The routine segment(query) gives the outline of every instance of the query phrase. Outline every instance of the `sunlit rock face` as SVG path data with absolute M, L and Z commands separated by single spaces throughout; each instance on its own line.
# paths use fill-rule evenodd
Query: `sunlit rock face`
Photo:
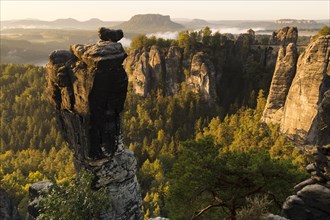
M 319 113 L 319 105 L 325 97 L 325 92 L 330 90 L 330 84 L 329 80 L 330 74 L 329 58 L 330 44 L 330 36 L 323 36 L 310 43 L 303 54 L 301 54 L 298 60 L 296 73 L 288 93 L 284 109 L 283 119 L 281 125 L 281 131 L 298 140 L 314 142 L 317 137 L 318 130 L 313 128 Z
M 203 98 L 207 100 L 211 103 L 216 103 L 228 110 L 232 106 L 236 104 L 243 105 L 248 102 L 252 90 L 255 92 L 261 89 L 268 90 L 272 75 L 275 65 L 279 46 L 261 45 L 257 42 L 254 31 L 250 29 L 247 33 L 238 35 L 237 38 L 228 38 L 224 35 L 218 33 L 214 35 L 214 39 L 212 45 L 197 40 L 189 46 L 179 46 L 174 44 L 161 46 L 155 45 L 146 45 L 137 49 L 131 49 L 124 63 L 124 67 L 131 83 L 133 92 L 141 96 L 146 96 L 155 92 L 162 91 L 164 95 L 172 95 L 183 90 L 180 89 L 185 87 L 189 92 L 198 93 Z
M 111 193 L 112 208 L 102 214 L 101 219 L 142 219 L 140 188 L 136 176 L 136 163 L 133 153 L 124 147 L 120 126 L 120 114 L 123 110 L 127 91 L 128 79 L 122 64 L 127 56 L 121 44 L 116 42 L 123 37 L 122 32 L 106 29 L 100 29 L 100 41 L 91 45 L 71 45 L 70 51 L 62 50 L 55 51 L 50 55 L 48 64 L 46 65 L 47 75 L 47 89 L 50 102 L 57 111 L 57 117 L 62 134 L 73 151 L 77 170 L 88 169 L 96 176 L 95 188 L 108 187 Z
M 148 52 L 144 49 L 140 49 L 131 51 L 126 60 L 124 65 L 126 70 L 128 74 L 129 80 L 132 84 L 135 93 L 140 95 L 145 96 L 151 92 L 158 89 L 162 89 L 166 94 L 174 94 L 177 90 L 177 83 L 182 82 L 182 76 L 180 76 L 182 72 L 181 57 L 182 57 L 181 52 L 179 48 L 175 46 L 170 47 L 168 51 L 165 52 L 160 48 L 156 46 L 152 46 Z
M 177 84 L 178 84 L 184 81 L 194 93 L 201 92 L 206 99 L 212 99 L 216 100 L 216 74 L 214 66 L 209 57 L 202 52 L 196 53 L 189 64 L 189 75 L 183 75 L 182 57 L 182 53 L 179 47 L 174 46 L 170 47 L 166 53 L 161 49 L 156 46 L 152 46 L 148 52 L 143 49 L 132 51 L 125 62 L 125 68 L 129 74 L 129 79 L 132 83 L 135 93 L 144 96 L 158 89 L 162 89 L 167 95 L 175 94 L 177 91 Z
M 311 42 L 297 60 L 297 51 L 294 43 L 290 43 L 287 47 L 282 46 L 279 51 L 277 61 L 267 102 L 263 115 L 262 120 L 267 123 L 279 124 L 282 132 L 286 134 L 298 143 L 303 144 L 309 143 L 314 145 L 312 149 L 314 159 L 313 163 L 309 164 L 306 169 L 310 174 L 310 178 L 298 184 L 294 188 L 294 194 L 288 197 L 282 207 L 282 215 L 288 219 L 297 219 L 301 220 L 308 219 L 330 219 L 330 213 L 329 208 L 330 204 L 330 165 L 329 161 L 330 155 L 330 67 L 329 63 L 330 47 L 330 36 L 322 36 Z M 284 37 L 280 39 L 288 39 Z
M 191 90 L 196 93 L 200 93 L 206 98 L 204 99 L 209 99 L 211 98 L 216 99 L 216 88 L 215 71 L 214 67 L 212 63 L 209 59 L 207 55 L 206 55 L 202 52 L 200 52 L 193 56 L 191 66 L 190 74 L 187 78 L 186 81 Z
M 330 67 L 329 63 L 330 45 L 330 36 L 323 36 L 316 39 L 309 44 L 306 49 L 299 57 L 297 62 L 295 62 L 297 54 L 294 44 L 289 44 L 286 48 L 282 47 L 279 52 L 276 66 L 267 102 L 262 120 L 268 123 L 280 124 L 281 131 L 286 134 L 294 140 L 300 143 L 316 143 L 319 139 L 323 139 L 322 144 L 330 144 L 329 121 L 329 117 L 327 114 L 329 111 L 329 99 L 328 95 L 330 88 Z
M 278 30 L 274 32 L 271 38 L 269 43 L 271 44 L 278 45 L 283 45 L 285 46 L 291 43 L 297 44 L 296 43 L 298 39 L 298 31 L 297 27 L 285 27 L 283 28 Z
M 263 115 L 263 120 L 267 123 L 275 123 L 280 124 L 282 120 L 283 116 L 284 107 L 287 95 L 296 72 L 296 64 L 298 55 L 297 50 L 295 44 L 291 43 L 286 47 L 282 46 L 279 51 L 275 69 L 271 84 L 270 90 L 265 108 Z

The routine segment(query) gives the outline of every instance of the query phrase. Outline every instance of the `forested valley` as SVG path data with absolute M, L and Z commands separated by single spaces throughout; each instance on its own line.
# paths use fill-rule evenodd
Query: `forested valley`
M 173 219 L 189 219 L 196 217 L 203 219 L 222 219 L 234 216 L 238 219 L 257 213 L 263 214 L 268 212 L 279 213 L 284 200 L 292 192 L 293 186 L 305 178 L 306 174 L 303 168 L 309 159 L 286 136 L 281 134 L 278 126 L 265 124 L 260 121 L 266 101 L 264 89 L 250 91 L 249 98 L 239 104 L 226 109 L 216 103 L 205 99 L 202 94 L 192 93 L 183 81 L 178 87 L 177 92 L 172 95 L 166 95 L 160 87 L 143 97 L 136 94 L 130 84 L 122 119 L 122 125 L 125 145 L 134 152 L 137 161 L 139 182 L 141 186 L 143 202 L 144 219 L 161 216 Z M 43 67 L 29 65 L 1 64 L 0 69 L 1 140 L 0 171 L 1 187 L 7 191 L 17 206 L 22 217 L 26 214 L 28 199 L 28 189 L 31 184 L 46 179 L 62 184 L 76 177 L 73 162 L 73 155 L 57 129 L 55 114 L 46 97 L 45 90 L 45 71 Z M 144 41 L 132 42 L 147 47 L 151 39 Z M 168 45 L 174 43 L 158 40 L 153 43 Z M 251 74 L 250 79 L 255 78 Z

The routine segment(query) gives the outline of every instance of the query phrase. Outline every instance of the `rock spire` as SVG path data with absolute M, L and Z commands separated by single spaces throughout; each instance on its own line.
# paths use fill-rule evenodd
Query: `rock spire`
M 123 110 L 124 103 L 126 98 L 128 78 L 122 64 L 127 55 L 118 41 L 123 37 L 123 32 L 119 30 L 112 30 L 105 28 L 99 28 L 100 41 L 94 44 L 86 45 L 77 44 L 70 47 L 70 51 L 58 50 L 51 53 L 46 69 L 47 73 L 47 88 L 50 102 L 56 110 L 61 132 L 73 151 L 77 170 L 86 169 L 92 172 L 95 176 L 95 188 L 106 187 L 110 189 L 111 195 L 111 209 L 104 211 L 100 219 L 126 220 L 131 219 L 142 219 L 140 188 L 135 174 L 136 170 L 136 161 L 132 152 L 124 147 L 120 126 L 120 114 Z

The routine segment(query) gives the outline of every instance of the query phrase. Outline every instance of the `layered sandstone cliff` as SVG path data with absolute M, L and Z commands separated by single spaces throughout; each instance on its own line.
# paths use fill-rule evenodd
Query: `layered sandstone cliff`
M 315 143 L 320 131 L 316 125 L 316 120 L 327 121 L 327 118 L 319 118 L 319 108 L 320 104 L 328 102 L 325 94 L 330 88 L 329 78 L 330 76 L 329 58 L 330 44 L 330 36 L 323 36 L 316 39 L 309 44 L 306 49 L 299 57 L 297 63 L 295 63 L 296 52 L 293 52 L 293 46 L 291 43 L 287 48 L 287 54 L 284 53 L 284 48 L 281 49 L 278 58 L 278 62 L 274 74 L 272 84 L 263 116 L 263 120 L 268 123 L 275 123 L 280 124 L 281 131 L 297 141 L 303 143 L 309 142 Z M 322 111 L 328 111 L 328 107 L 323 105 Z
M 150 51 L 140 50 L 135 50 L 131 52 L 125 62 L 125 68 L 128 73 L 129 81 L 132 82 L 135 93 L 144 96 L 154 89 L 161 87 L 161 84 L 164 83 L 164 77 L 166 77 L 166 73 L 165 58 L 163 51 L 156 46 L 152 46 Z M 169 90 L 171 87 L 171 83 L 168 86 Z
M 280 125 L 281 131 L 293 139 L 298 143 L 303 144 L 309 143 L 314 145 L 313 150 L 314 161 L 305 168 L 312 176 L 294 187 L 294 194 L 288 197 L 282 207 L 282 215 L 288 219 L 296 220 L 319 219 L 330 219 L 330 213 L 329 208 L 330 204 L 330 164 L 329 160 L 330 156 L 330 67 L 329 63 L 330 47 L 330 35 L 318 37 L 311 42 L 296 62 L 297 53 L 294 44 L 289 44 L 286 49 L 282 47 L 279 52 L 276 67 L 262 120 L 268 123 L 275 123 Z M 278 219 L 276 217 L 267 219 Z
M 216 98 L 216 94 L 215 75 L 215 69 L 212 63 L 208 57 L 207 55 L 202 52 L 199 52 L 193 56 L 191 66 L 190 74 L 186 79 L 186 81 L 188 85 L 193 92 L 202 94 L 206 99 L 210 97 L 215 98 Z
M 222 36 L 218 40 L 218 44 L 210 46 L 201 42 L 196 42 L 186 48 L 176 46 L 164 47 L 152 46 L 149 48 L 142 48 L 130 51 L 124 65 L 125 69 L 128 74 L 129 80 L 132 84 L 134 92 L 144 97 L 151 92 L 160 89 L 167 95 L 176 93 L 180 87 L 179 84 L 185 83 L 190 90 L 196 93 L 200 93 L 206 99 L 217 102 L 226 109 L 235 101 L 241 104 L 245 104 L 252 90 L 258 91 L 260 89 L 268 90 L 271 77 L 276 60 L 278 49 L 277 47 L 255 45 L 255 36 L 253 30 L 249 30 L 247 33 L 241 34 L 235 40 Z M 254 75 L 258 75 L 258 80 Z M 256 68 L 259 72 L 255 73 Z
M 281 124 L 281 131 L 297 139 L 312 142 L 316 139 L 316 131 L 311 130 L 318 114 L 318 106 L 324 97 L 325 92 L 330 89 L 329 79 L 330 75 L 329 57 L 330 49 L 330 36 L 323 36 L 310 43 L 303 54 L 300 55 L 297 64 L 297 70 L 289 91 L 284 108 L 283 120 Z
M 184 76 L 184 70 L 182 62 L 182 57 L 183 55 L 179 47 L 175 46 L 170 47 L 166 52 L 156 46 L 152 46 L 149 51 L 145 51 L 144 49 L 131 51 L 125 63 L 125 68 L 128 73 L 129 81 L 132 82 L 133 88 L 136 94 L 144 96 L 158 89 L 162 89 L 167 95 L 174 94 L 177 90 L 177 85 L 184 81 L 193 92 L 203 94 L 206 99 L 216 99 L 216 75 L 215 68 L 208 55 L 202 52 L 197 52 L 192 58 L 191 63 L 188 64 L 188 69 Z
M 289 219 L 296 220 L 320 219 L 321 220 L 330 218 L 330 211 L 328 207 L 330 206 L 330 146 L 329 142 L 330 134 L 330 122 L 329 118 L 330 114 L 330 89 L 324 95 L 323 99 L 319 106 L 318 111 L 317 119 L 313 125 L 317 133 L 316 146 L 313 146 L 312 151 L 314 161 L 305 168 L 310 175 L 310 177 L 304 181 L 298 184 L 294 188 L 294 194 L 288 197 L 282 207 L 282 215 Z

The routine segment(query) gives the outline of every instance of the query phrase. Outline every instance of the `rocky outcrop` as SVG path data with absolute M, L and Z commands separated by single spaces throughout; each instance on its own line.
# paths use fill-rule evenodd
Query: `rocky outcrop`
M 160 88 L 167 94 L 174 94 L 177 90 L 177 84 L 183 81 L 183 79 L 193 92 L 203 94 L 206 99 L 216 99 L 216 90 L 215 69 L 207 54 L 200 52 L 196 53 L 193 57 L 190 66 L 189 74 L 186 75 L 184 79 L 182 67 L 182 55 L 179 47 L 174 46 L 170 47 L 165 56 L 163 52 L 164 51 L 153 45 L 148 53 L 144 49 L 132 51 L 125 63 L 125 68 L 128 73 L 129 71 L 129 81 L 132 82 L 133 88 L 136 94 L 146 96 L 150 91 L 154 91 Z
M 207 55 L 202 52 L 198 52 L 200 53 L 195 54 L 192 59 L 191 66 L 190 74 L 187 78 L 186 80 L 187 84 L 193 92 L 202 94 L 206 100 L 211 98 L 216 99 L 215 71 L 214 67 L 212 63 L 209 59 Z
M 194 92 L 202 92 L 206 97 L 216 99 L 215 84 L 215 70 L 213 64 L 207 56 L 202 51 L 194 55 L 191 63 L 188 63 L 189 69 L 185 75 L 183 74 L 184 70 L 182 62 L 182 53 L 179 47 L 175 46 L 170 47 L 168 50 L 163 50 L 153 45 L 149 51 L 145 51 L 144 49 L 132 51 L 125 62 L 125 69 L 128 73 L 129 80 L 132 84 L 134 92 L 142 96 L 145 96 L 149 93 L 158 89 L 162 89 L 165 94 L 170 95 L 177 93 L 177 84 L 184 82 L 190 85 L 191 90 Z
M 315 128 L 317 129 L 312 129 L 313 132 L 315 132 L 316 140 L 318 144 L 322 145 L 329 144 L 330 142 L 330 90 L 329 90 L 324 93 L 324 94 L 323 98 L 319 105 L 317 121 Z
M 153 78 L 152 82 L 154 82 L 152 86 L 154 88 L 160 87 L 162 85 L 157 85 L 161 82 L 164 82 L 165 70 L 165 65 L 164 67 L 165 61 L 164 55 L 162 52 L 157 46 L 152 46 L 149 52 L 149 64 L 151 68 L 150 71 Z
M 275 69 L 271 84 L 270 91 L 268 96 L 267 101 L 263 114 L 262 120 L 267 123 L 273 123 L 280 124 L 282 120 L 283 116 L 284 107 L 287 95 L 296 72 L 296 64 L 298 56 L 297 50 L 295 44 L 291 43 L 286 47 L 282 46 L 279 51 Z
M 18 213 L 17 209 L 9 197 L 9 196 L 5 190 L 0 188 L 0 219 L 3 220 L 19 220 L 21 219 Z
M 140 187 L 137 180 L 136 174 L 136 161 L 133 152 L 125 148 L 121 138 L 118 143 L 118 147 L 115 153 L 112 157 L 99 160 L 90 161 L 87 165 L 88 169 L 94 173 L 97 178 L 97 181 L 95 185 L 97 188 L 106 186 L 110 191 L 111 205 L 110 209 L 101 214 L 100 219 L 113 220 L 133 220 L 137 219 L 139 220 L 143 218 L 141 211 L 142 202 L 141 198 Z
M 287 134 L 292 139 L 300 143 L 316 143 L 317 139 L 322 138 L 322 145 L 330 143 L 329 132 L 329 99 L 328 95 L 330 88 L 330 67 L 329 63 L 330 45 L 330 36 L 322 36 L 310 43 L 304 52 L 300 56 L 295 66 L 296 50 L 293 44 L 289 44 L 286 49 L 281 48 L 279 53 L 275 71 L 273 77 L 270 91 L 262 120 L 268 123 L 275 123 L 280 124 L 280 128 L 282 132 Z M 318 121 L 322 122 L 321 125 Z
M 330 90 L 329 48 L 330 36 L 322 36 L 312 42 L 298 59 L 296 75 L 292 82 L 288 95 L 285 101 L 284 110 L 280 119 L 274 117 L 266 118 L 265 115 L 271 116 L 270 105 L 269 101 L 276 97 L 272 92 L 269 94 L 275 97 L 269 97 L 264 115 L 264 120 L 270 122 L 280 123 L 281 130 L 297 141 L 303 143 L 309 142 L 315 144 L 313 151 L 314 162 L 305 167 L 312 177 L 300 183 L 294 187 L 295 194 L 287 198 L 282 208 L 282 215 L 291 220 L 330 219 L 330 165 L 329 161 L 330 157 Z M 279 65 L 283 67 L 284 72 L 290 72 L 292 68 L 285 69 L 285 64 L 280 62 Z M 276 74 L 274 74 L 273 83 L 276 78 Z
M 27 218 L 25 219 L 30 220 L 35 220 L 39 214 L 39 209 L 38 205 L 43 196 L 47 195 L 48 192 L 52 183 L 49 181 L 43 181 L 36 183 L 32 184 L 29 188 L 29 200 Z
M 227 110 L 235 103 L 237 105 L 247 104 L 252 91 L 258 91 L 261 89 L 268 90 L 277 57 L 278 48 L 269 46 L 255 45 L 255 34 L 253 30 L 249 30 L 247 33 L 241 34 L 235 40 L 229 39 L 225 36 L 220 34 L 214 36 L 214 41 L 211 47 L 207 41 L 203 42 L 191 42 L 187 45 L 183 47 L 174 46 L 164 47 L 158 47 L 154 46 L 133 50 L 131 50 L 124 64 L 126 72 L 127 72 L 134 92 L 144 97 L 151 92 L 160 89 L 167 95 L 175 94 L 180 88 L 179 84 L 183 83 L 193 92 L 200 92 L 202 96 L 209 101 L 215 101 Z M 195 35 L 191 32 L 191 41 L 197 40 Z
M 285 104 L 283 117 L 281 125 L 281 131 L 289 135 L 294 139 L 304 141 L 314 142 L 317 137 L 317 134 L 312 128 L 318 114 L 318 106 L 321 102 L 326 91 L 330 89 L 329 77 L 330 77 L 329 57 L 330 51 L 330 36 L 323 36 L 310 43 L 303 54 L 301 54 L 298 60 L 296 74 L 291 85 Z
M 307 166 L 307 171 L 311 174 L 310 178 L 295 186 L 295 195 L 289 196 L 283 205 L 282 211 L 282 215 L 289 219 L 296 220 L 307 220 L 311 219 L 316 220 L 330 219 L 330 209 L 329 211 L 330 203 L 330 164 L 328 159 L 330 156 L 330 144 L 325 146 L 319 147 L 318 146 L 314 154 L 314 160 L 315 162 Z
M 176 91 L 176 84 L 180 81 L 181 63 L 181 55 L 180 51 L 178 47 L 170 47 L 166 55 L 165 55 L 163 50 L 162 50 L 156 46 L 152 46 L 149 51 L 145 51 L 144 49 L 131 51 L 131 52 L 126 60 L 124 65 L 129 77 L 129 81 L 132 82 L 133 88 L 136 94 L 143 96 L 147 95 L 150 91 L 155 90 L 159 88 L 163 89 L 166 94 L 174 94 Z
M 135 50 L 131 52 L 125 63 L 126 70 L 129 74 L 129 81 L 132 82 L 135 93 L 144 96 L 154 89 L 160 87 L 160 84 L 164 82 L 165 70 L 165 58 L 163 52 L 156 46 L 152 46 L 149 52 L 142 50 Z
M 264 217 L 264 220 L 289 220 L 287 218 L 277 215 L 272 214 L 268 214 L 268 215 Z
M 113 38 L 105 36 L 100 31 L 100 38 L 104 39 L 95 44 L 89 45 L 72 45 L 70 51 L 54 51 L 50 56 L 49 62 L 46 66 L 47 74 L 47 88 L 50 102 L 56 109 L 61 131 L 75 155 L 75 163 L 77 170 L 87 169 L 95 175 L 94 187 L 98 188 L 103 187 L 109 188 L 111 192 L 111 209 L 103 213 L 100 219 L 141 219 L 141 198 L 139 185 L 135 176 L 136 168 L 136 163 L 133 153 L 124 147 L 120 126 L 120 117 L 126 97 L 128 79 L 122 64 L 127 55 L 120 44 L 116 42 L 118 36 Z M 110 35 L 115 32 L 104 32 Z
M 133 57 L 133 61 L 128 61 L 126 62 L 127 66 L 126 71 L 128 68 L 129 76 L 129 81 L 132 82 L 133 88 L 136 94 L 138 94 L 144 96 L 151 90 L 151 84 L 152 82 L 151 77 L 150 68 L 148 64 L 149 55 L 147 52 L 141 51 L 141 52 L 137 50 L 133 52 Z M 132 56 L 129 56 L 128 59 Z
M 271 38 L 269 44 L 274 45 L 287 45 L 290 43 L 294 43 L 295 45 L 298 39 L 298 31 L 297 27 L 285 27 L 281 29 L 280 29 L 273 33 Z
M 166 92 L 169 96 L 169 94 L 174 94 L 177 90 L 177 84 L 183 81 L 182 64 L 182 55 L 179 47 L 175 46 L 171 46 L 173 47 L 170 47 L 167 54 L 165 58 L 165 72 L 166 70 L 165 79 L 165 84 Z

